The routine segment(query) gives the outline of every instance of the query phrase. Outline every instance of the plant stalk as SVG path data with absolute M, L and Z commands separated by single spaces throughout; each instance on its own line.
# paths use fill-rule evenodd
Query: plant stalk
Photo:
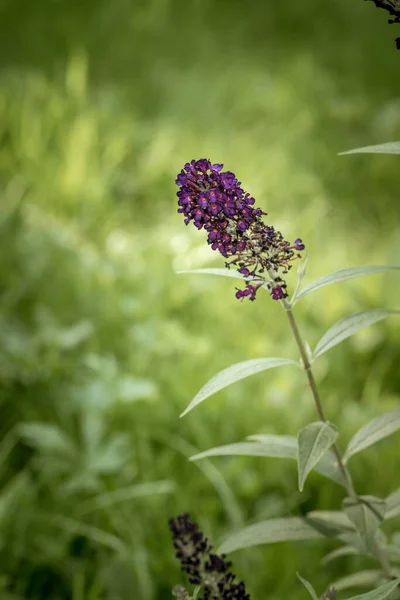
M 293 333 L 298 347 L 303 365 L 314 400 L 320 420 L 324 422 L 328 421 L 326 417 L 322 402 L 318 390 L 305 344 L 302 338 L 295 318 L 292 309 L 291 305 L 286 299 L 282 299 L 281 303 L 285 309 Z M 354 488 L 350 474 L 346 466 L 343 461 L 341 453 L 335 442 L 332 449 L 336 457 L 339 468 L 342 474 L 347 491 L 350 497 L 358 502 L 364 503 L 375 513 L 374 507 L 370 506 L 366 501 L 359 497 Z M 388 578 L 392 579 L 389 562 L 385 553 L 382 549 L 377 546 L 376 550 L 383 570 Z

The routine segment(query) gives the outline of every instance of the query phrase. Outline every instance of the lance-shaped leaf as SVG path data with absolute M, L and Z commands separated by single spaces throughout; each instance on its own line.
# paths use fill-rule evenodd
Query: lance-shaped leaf
M 362 153 L 385 154 L 400 154 L 400 141 L 390 142 L 381 144 L 358 148 L 343 152 L 339 153 L 339 155 L 344 155 Z
M 307 514 L 307 518 L 312 520 L 313 522 L 318 523 L 324 524 L 329 527 L 333 530 L 337 530 L 337 533 L 340 534 L 350 532 L 354 532 L 355 530 L 354 524 L 350 521 L 346 513 L 342 511 L 312 511 Z
M 354 525 L 358 533 L 364 544 L 366 551 L 376 555 L 378 541 L 377 536 L 380 524 L 383 520 L 385 511 L 385 501 L 381 499 L 371 496 L 361 496 L 357 498 L 345 498 L 343 502 L 343 508 L 349 519 Z
M 297 362 L 286 358 L 258 358 L 234 364 L 220 372 L 205 384 L 193 399 L 185 410 L 180 416 L 182 417 L 207 398 L 219 391 L 238 381 L 263 371 L 281 366 L 290 365 L 294 365 L 299 366 Z
M 263 282 L 258 278 L 253 278 L 240 274 L 237 270 L 225 268 L 200 268 L 202 269 L 187 270 L 183 270 L 176 272 L 179 274 L 198 274 L 211 275 L 225 277 L 242 280 L 243 281 L 248 281 L 259 284 Z M 265 282 L 264 284 L 260 286 L 269 291 L 267 286 Z
M 319 600 L 319 598 L 314 589 L 312 585 L 307 580 L 302 577 L 301 577 L 299 573 L 296 573 L 297 577 L 308 591 L 313 600 Z
M 337 591 L 341 591 L 349 588 L 356 587 L 370 587 L 375 585 L 381 581 L 382 577 L 382 572 L 378 570 L 374 569 L 369 569 L 350 574 L 339 579 L 333 582 L 332 585 Z M 369 594 L 362 594 L 364 595 L 357 596 L 357 598 L 362 598 Z
M 294 300 L 296 301 L 307 294 L 323 287 L 359 277 L 380 273 L 387 271 L 397 270 L 400 271 L 400 266 L 383 266 L 378 265 L 374 266 L 367 266 L 343 269 L 321 277 L 308 284 L 300 291 L 296 295 Z
M 387 497 L 385 501 L 386 505 L 385 520 L 391 519 L 396 517 L 400 515 L 400 488 Z
M 288 541 L 296 541 L 316 539 L 326 537 L 323 533 L 313 526 L 305 519 L 298 517 L 290 517 L 286 518 L 280 518 L 263 521 L 244 528 L 230 535 L 226 538 L 218 549 L 218 553 L 229 553 L 239 549 L 265 544 L 269 544 Z
M 255 439 L 260 437 L 262 441 L 241 442 L 213 448 L 197 454 L 189 459 L 193 461 L 216 456 L 255 456 L 297 459 L 298 450 L 297 439 L 292 436 L 283 436 L 271 434 L 254 436 Z M 330 453 L 326 453 L 314 467 L 314 470 L 338 484 L 345 486 L 342 475 L 338 467 L 334 456 Z M 251 435 L 249 439 L 253 439 Z
M 338 434 L 336 427 L 330 423 L 326 422 L 316 422 L 308 425 L 299 432 L 298 439 L 298 483 L 300 491 L 303 491 L 304 483 L 309 473 L 335 441 Z
M 345 462 L 353 455 L 381 440 L 387 437 L 400 429 L 400 409 L 394 410 L 379 416 L 374 419 L 355 434 L 349 443 L 343 458 Z
M 314 359 L 321 355 L 333 347 L 362 329 L 380 321 L 389 316 L 400 313 L 400 311 L 383 309 L 375 309 L 354 314 L 340 320 L 336 323 L 322 336 L 315 349 L 313 355 Z
M 330 562 L 339 558 L 347 556 L 358 555 L 360 554 L 357 549 L 349 545 L 345 545 L 338 548 L 334 550 L 329 553 L 321 560 L 321 564 L 324 566 Z
M 392 592 L 398 587 L 400 583 L 400 579 L 396 579 L 380 586 L 374 590 L 370 592 L 364 594 L 358 595 L 348 599 L 349 600 L 384 600 L 389 597 Z M 362 583 L 359 583 L 355 585 L 362 585 Z M 365 582 L 366 577 L 364 577 Z

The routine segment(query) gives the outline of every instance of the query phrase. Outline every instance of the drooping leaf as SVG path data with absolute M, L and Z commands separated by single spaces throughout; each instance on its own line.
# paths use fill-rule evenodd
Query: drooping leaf
M 374 419 L 355 434 L 349 443 L 343 458 L 345 462 L 353 455 L 392 434 L 400 428 L 400 409 L 394 410 L 379 416 Z
M 302 297 L 314 291 L 323 287 L 359 277 L 380 273 L 393 270 L 400 270 L 400 266 L 386 266 L 374 265 L 372 266 L 358 267 L 343 269 L 321 277 L 308 284 L 300 291 L 296 294 L 295 301 L 299 300 Z
M 333 347 L 362 329 L 380 321 L 389 316 L 399 314 L 400 311 L 383 309 L 373 309 L 348 316 L 340 320 L 331 327 L 322 337 L 314 350 L 313 357 L 315 359 Z
M 321 564 L 324 566 L 335 559 L 347 556 L 355 555 L 359 555 L 359 551 L 355 548 L 351 546 L 346 545 L 338 548 L 334 550 L 329 553 L 321 560 Z
M 400 154 L 400 141 L 390 142 L 381 144 L 358 148 L 343 152 L 339 153 L 339 155 L 344 155 L 361 153 L 388 154 Z
M 308 591 L 313 600 L 319 600 L 319 598 L 314 589 L 312 585 L 307 580 L 302 577 L 301 577 L 299 573 L 296 573 L 297 577 Z
M 255 456 L 297 459 L 298 450 L 296 438 L 291 436 L 283 436 L 268 434 L 263 437 L 263 441 L 241 442 L 213 448 L 197 454 L 191 457 L 190 460 L 194 461 L 215 456 Z M 314 466 L 314 470 L 339 484 L 344 485 L 343 479 L 340 471 L 337 467 L 334 456 L 330 454 L 330 456 L 324 455 L 318 463 Z
M 316 422 L 308 425 L 299 432 L 298 439 L 298 482 L 299 490 L 303 491 L 304 483 L 309 473 L 335 441 L 338 434 L 336 427 L 330 423 L 324 422 Z
M 380 586 L 374 590 L 370 592 L 364 594 L 358 595 L 348 599 L 349 600 L 383 600 L 389 596 L 400 584 L 400 579 L 396 579 Z M 360 580 L 360 582 L 355 585 L 363 585 Z M 368 573 L 368 571 L 364 571 L 364 573 Z M 371 576 L 372 579 L 372 573 L 370 570 Z M 367 577 L 365 577 L 364 582 L 365 580 Z
M 275 543 L 287 541 L 295 541 L 316 539 L 326 537 L 306 520 L 298 517 L 289 517 L 266 520 L 246 527 L 228 536 L 219 547 L 218 552 L 229 553 L 239 549 L 258 545 Z
M 314 470 L 320 474 L 330 479 L 336 483 L 346 488 L 346 482 L 345 482 L 341 471 L 338 466 L 336 457 L 332 452 L 328 450 L 314 467 Z M 293 454 L 293 455 L 287 458 L 295 458 L 297 461 L 298 449 L 297 439 L 292 436 L 277 436 L 286 440 L 284 442 L 289 450 L 289 443 Z M 258 434 L 247 437 L 250 440 L 259 441 L 268 444 L 274 444 L 275 435 L 267 434 Z
M 385 501 L 386 503 L 386 507 L 385 520 L 391 519 L 396 517 L 400 515 L 400 488 L 388 496 Z
M 185 410 L 180 416 L 182 417 L 188 413 L 196 406 L 210 396 L 236 382 L 255 374 L 269 369 L 287 365 L 294 365 L 298 366 L 298 362 L 285 358 L 277 358 L 263 358 L 253 359 L 232 365 L 220 372 L 205 384 L 193 399 Z
M 184 270 L 177 271 L 178 274 L 200 274 L 221 276 L 230 278 L 241 279 L 243 282 L 245 279 L 245 277 L 233 269 L 213 268 L 200 268 L 202 269 Z
M 368 587 L 376 585 L 380 581 L 382 577 L 381 571 L 374 569 L 365 570 L 348 575 L 341 578 L 333 582 L 332 585 L 337 591 L 341 591 L 353 587 Z M 365 595 L 361 595 L 356 598 L 361 598 Z M 353 600 L 352 598 L 347 600 Z
M 380 525 L 384 518 L 385 508 L 385 504 L 384 500 L 370 496 L 361 496 L 357 498 L 345 498 L 343 502 L 343 509 L 349 519 L 354 525 L 360 537 L 364 543 L 366 551 L 376 555 L 377 543 L 377 534 Z

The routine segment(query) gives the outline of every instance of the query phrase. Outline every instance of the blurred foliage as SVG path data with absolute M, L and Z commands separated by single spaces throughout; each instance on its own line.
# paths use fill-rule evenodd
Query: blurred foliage
M 167 517 L 188 510 L 215 542 L 222 533 L 262 518 L 337 507 L 342 492 L 313 474 L 302 494 L 297 492 L 295 464 L 255 458 L 230 458 L 191 463 L 186 458 L 197 451 L 263 432 L 294 434 L 315 416 L 301 373 L 269 372 L 232 386 L 180 421 L 179 414 L 206 379 L 231 363 L 259 356 L 297 356 L 278 304 L 260 298 L 256 303 L 237 303 L 232 280 L 175 275 L 175 269 L 222 264 L 205 245 L 203 235 L 184 227 L 176 213 L 174 179 L 183 162 L 204 155 L 233 169 L 288 239 L 302 236 L 311 255 L 310 277 L 356 264 L 399 264 L 398 158 L 389 156 L 337 157 L 339 150 L 400 138 L 398 56 L 387 33 L 385 14 L 360 0 L 325 3 L 313 0 L 298 3 L 156 0 L 77 1 L 73 0 L 2 0 L 0 10 L 0 599 L 147 600 L 170 598 L 170 589 L 182 579 L 169 540 Z M 358 335 L 322 358 L 316 369 L 328 415 L 340 427 L 342 447 L 357 427 L 399 403 L 399 325 L 391 319 Z M 235 565 L 255 598 L 304 597 L 295 575 L 298 570 L 321 590 L 332 580 L 361 566 L 360 559 L 351 557 L 320 567 L 321 552 L 334 544 L 311 543 L 252 549 L 234 556 Z M 313 344 L 334 320 L 350 312 L 377 306 L 396 307 L 400 284 L 394 277 L 380 276 L 329 288 L 300 302 L 297 311 L 308 341 Z M 399 486 L 397 457 L 393 455 L 394 441 L 390 439 L 354 459 L 354 475 L 359 492 L 383 496 Z

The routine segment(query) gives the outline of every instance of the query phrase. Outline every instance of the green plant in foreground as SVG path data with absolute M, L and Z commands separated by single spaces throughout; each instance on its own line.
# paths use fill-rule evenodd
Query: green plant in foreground
M 306 425 L 296 437 L 258 434 L 248 437 L 249 441 L 214 448 L 193 456 L 192 460 L 215 456 L 240 455 L 288 458 L 298 459 L 298 487 L 301 492 L 312 469 L 343 487 L 346 492 L 340 511 L 312 511 L 303 518 L 297 517 L 270 519 L 237 531 L 227 537 L 217 551 L 223 553 L 261 544 L 283 541 L 297 541 L 327 537 L 337 539 L 342 545 L 324 558 L 326 562 L 337 557 L 357 554 L 374 559 L 378 565 L 378 569 L 359 572 L 353 576 L 353 584 L 377 587 L 373 591 L 356 597 L 368 600 L 379 600 L 397 594 L 400 581 L 400 546 L 395 533 L 390 540 L 380 528 L 384 522 L 400 515 L 400 488 L 384 499 L 357 493 L 347 463 L 352 456 L 400 429 L 400 408 L 374 419 L 355 434 L 343 455 L 337 444 L 338 431 L 336 426 L 328 420 L 313 371 L 313 364 L 323 354 L 358 331 L 392 315 L 400 315 L 400 310 L 374 309 L 344 317 L 328 329 L 312 351 L 300 332 L 293 308 L 301 298 L 325 286 L 370 274 L 400 270 L 400 266 L 372 266 L 344 269 L 320 278 L 302 288 L 306 261 L 298 268 L 298 283 L 291 299 L 286 293 L 286 284 L 278 273 L 287 273 L 293 260 L 305 246 L 299 238 L 292 246 L 272 227 L 267 226 L 261 221 L 262 212 L 252 207 L 254 200 L 245 194 L 233 173 L 221 171 L 222 165 L 202 159 L 187 164 L 177 179 L 179 212 L 184 214 L 186 226 L 192 221 L 195 226 L 208 232 L 208 243 L 228 260 L 225 269 L 202 269 L 194 272 L 234 277 L 245 281 L 245 290 L 238 290 L 236 298 L 255 300 L 257 290 L 265 288 L 284 310 L 300 356 L 300 361 L 277 357 L 253 359 L 230 366 L 213 377 L 198 393 L 181 416 L 185 415 L 211 395 L 235 382 L 265 370 L 280 366 L 295 366 L 304 370 L 319 420 Z M 226 592 L 223 579 L 219 586 L 213 587 L 204 578 L 201 568 L 206 550 L 186 556 L 187 542 L 177 547 L 181 530 L 178 526 L 185 517 L 181 516 L 171 521 L 175 547 L 183 568 L 190 576 L 190 582 L 201 587 L 194 592 L 194 599 L 202 591 L 204 599 L 247 598 L 244 592 Z M 396 154 L 400 152 L 400 141 L 388 144 L 358 149 L 350 152 L 383 152 Z M 191 522 L 184 532 L 195 545 L 204 535 Z M 318 598 L 311 584 L 299 577 L 314 600 Z M 323 594 L 322 598 L 333 598 L 340 583 Z M 188 592 L 180 587 L 177 597 L 188 598 Z M 229 270 L 234 264 L 236 272 Z

